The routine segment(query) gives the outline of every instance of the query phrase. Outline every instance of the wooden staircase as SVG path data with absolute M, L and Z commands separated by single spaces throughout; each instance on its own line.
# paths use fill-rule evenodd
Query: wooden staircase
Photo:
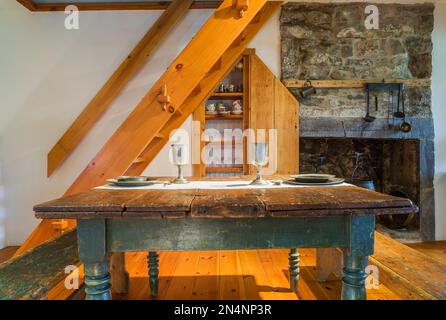
M 175 0 L 168 7 L 142 38 L 135 47 L 126 57 L 122 63 L 106 82 L 63 135 L 52 148 L 48 154 L 48 165 L 47 172 L 48 178 L 56 170 L 71 153 L 97 121 L 108 108 L 125 86 L 141 68 L 144 64 L 151 56 L 154 51 L 166 36 L 178 22 L 188 11 L 188 9 L 193 2 L 192 0 Z
M 84 170 L 64 195 L 81 192 L 104 183 L 106 179 L 125 174 L 140 175 L 169 139 L 170 132 L 179 127 L 192 112 L 204 102 L 241 56 L 249 42 L 268 19 L 280 6 L 281 2 L 269 2 L 265 0 L 251 0 L 241 15 L 237 5 L 239 1 L 225 0 L 186 47 L 173 62 L 162 76 Z M 54 229 L 52 223 L 44 219 L 18 251 L 17 255 L 57 235 L 59 231 Z M 75 227 L 75 222 L 70 220 L 68 227 Z

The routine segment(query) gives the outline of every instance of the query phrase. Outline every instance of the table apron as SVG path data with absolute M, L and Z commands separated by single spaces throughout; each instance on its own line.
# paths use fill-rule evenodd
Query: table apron
M 244 218 L 200 219 L 196 218 L 176 219 L 111 219 L 105 220 L 106 230 L 106 246 L 108 252 L 142 251 L 151 250 L 219 250 L 287 248 L 312 247 L 310 248 L 335 247 L 351 248 L 352 240 L 358 242 L 352 234 L 352 216 L 333 216 L 328 217 L 271 218 Z M 355 223 L 355 234 L 363 234 L 367 235 L 361 241 L 365 244 L 355 243 L 355 247 L 365 247 L 364 251 L 373 251 L 373 231 L 370 222 L 374 216 L 363 218 L 364 222 Z

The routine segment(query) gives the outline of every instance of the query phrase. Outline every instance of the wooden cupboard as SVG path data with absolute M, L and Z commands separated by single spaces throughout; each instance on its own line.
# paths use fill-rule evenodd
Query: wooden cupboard
M 201 163 L 193 165 L 193 172 L 195 176 L 232 176 L 254 174 L 255 168 L 247 162 L 250 145 L 246 129 L 251 129 L 255 136 L 263 136 L 259 129 L 263 128 L 270 146 L 270 168 L 276 168 L 274 173 L 283 174 L 292 174 L 298 172 L 299 149 L 298 145 L 299 125 L 298 121 L 299 103 L 283 84 L 274 75 L 255 53 L 253 49 L 246 51 L 217 88 L 209 96 L 205 103 L 193 112 L 193 120 L 196 121 L 193 135 L 201 137 L 200 143 Z M 232 103 L 238 100 L 242 100 L 243 114 L 234 114 L 231 107 Z M 226 106 L 226 111 L 219 112 L 217 104 Z M 227 129 L 240 129 L 234 132 Z M 217 110 L 213 109 L 210 105 L 214 105 Z M 276 129 L 275 133 L 269 129 Z M 245 132 L 244 136 L 239 134 Z

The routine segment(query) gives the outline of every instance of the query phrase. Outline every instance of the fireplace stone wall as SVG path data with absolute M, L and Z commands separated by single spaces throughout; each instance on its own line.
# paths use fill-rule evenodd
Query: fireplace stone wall
M 281 29 L 282 80 L 367 80 L 371 81 L 397 79 L 414 80 L 405 84 L 404 96 L 406 111 L 406 119 L 412 126 L 412 130 L 407 134 L 399 130 L 399 124 L 403 121 L 392 116 L 391 107 L 392 99 L 389 91 L 375 93 L 379 102 L 378 111 L 373 108 L 372 115 L 377 119 L 372 122 L 365 122 L 366 104 L 365 89 L 361 88 L 326 88 L 318 89 L 316 94 L 306 99 L 300 99 L 296 88 L 289 88 L 300 101 L 300 137 L 309 141 L 304 141 L 301 147 L 301 159 L 307 157 L 302 147 L 308 146 L 312 139 L 344 139 L 345 147 L 354 139 L 367 139 L 388 141 L 376 144 L 387 148 L 382 154 L 381 163 L 390 162 L 391 147 L 396 153 L 401 145 L 390 141 L 406 140 L 418 149 L 413 166 L 417 168 L 419 178 L 410 180 L 420 208 L 420 219 L 419 224 L 421 237 L 426 240 L 434 240 L 435 215 L 433 181 L 434 171 L 434 132 L 431 108 L 432 40 L 434 6 L 430 4 L 375 4 L 379 9 L 380 25 L 378 30 L 367 30 L 364 25 L 366 3 L 288 3 L 283 6 L 280 19 Z M 401 173 L 394 172 L 395 177 Z

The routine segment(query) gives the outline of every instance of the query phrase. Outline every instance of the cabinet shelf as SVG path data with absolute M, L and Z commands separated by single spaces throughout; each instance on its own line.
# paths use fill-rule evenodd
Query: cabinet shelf
M 243 98 L 243 92 L 226 92 L 222 93 L 214 92 L 210 97 L 210 99 L 232 99 L 238 99 Z
M 231 115 L 205 115 L 205 119 L 208 120 L 242 120 L 243 118 L 243 114 L 237 115 L 229 114 Z

